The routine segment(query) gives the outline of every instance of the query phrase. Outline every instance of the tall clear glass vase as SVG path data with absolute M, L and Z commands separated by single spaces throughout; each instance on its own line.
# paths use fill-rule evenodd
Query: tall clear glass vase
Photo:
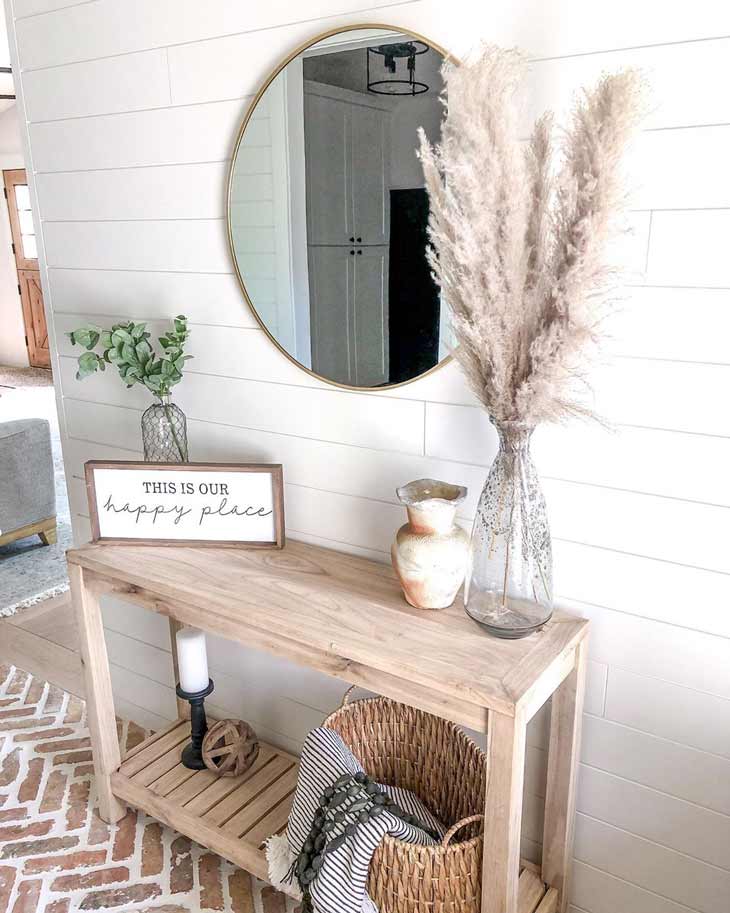
M 546 504 L 529 448 L 533 428 L 517 421 L 495 424 L 499 437 L 499 450 L 487 478 L 478 506 L 472 532 L 470 555 L 465 587 L 466 613 L 491 633 L 502 638 L 520 638 L 540 629 L 552 616 L 552 551 Z
M 141 425 L 145 462 L 188 462 L 188 447 L 185 415 L 181 409 L 171 401 L 170 395 L 163 395 L 142 414 Z

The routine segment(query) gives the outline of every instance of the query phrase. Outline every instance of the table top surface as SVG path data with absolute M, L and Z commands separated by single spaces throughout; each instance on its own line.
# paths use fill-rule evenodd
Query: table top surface
M 301 542 L 289 541 L 282 550 L 253 550 L 207 547 L 89 544 L 67 552 L 68 562 L 150 598 L 153 604 L 155 598 L 186 607 L 184 621 L 246 643 L 251 632 L 263 632 L 274 649 L 278 638 L 343 660 L 341 677 L 346 678 L 347 661 L 411 683 L 453 700 L 510 714 L 537 681 L 574 649 L 587 631 L 588 621 L 558 610 L 541 631 L 519 640 L 502 640 L 489 635 L 466 615 L 460 595 L 449 609 L 430 611 L 409 607 L 390 566 Z

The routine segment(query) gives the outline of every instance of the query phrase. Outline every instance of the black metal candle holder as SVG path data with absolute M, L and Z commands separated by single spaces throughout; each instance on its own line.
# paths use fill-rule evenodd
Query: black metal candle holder
M 183 764 L 187 769 L 198 770 L 206 769 L 202 754 L 202 745 L 207 729 L 207 721 L 204 706 L 204 700 L 214 689 L 214 684 L 210 678 L 207 688 L 195 693 L 185 692 L 178 683 L 176 687 L 176 693 L 179 698 L 189 701 L 191 708 L 191 741 L 183 750 L 181 758 Z

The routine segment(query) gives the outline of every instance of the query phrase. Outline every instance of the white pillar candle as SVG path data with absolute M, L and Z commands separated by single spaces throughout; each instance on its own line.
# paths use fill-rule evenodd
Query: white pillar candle
M 179 677 L 182 690 L 189 693 L 196 693 L 202 691 L 208 687 L 209 679 L 205 636 L 204 632 L 193 628 L 182 628 L 176 634 Z

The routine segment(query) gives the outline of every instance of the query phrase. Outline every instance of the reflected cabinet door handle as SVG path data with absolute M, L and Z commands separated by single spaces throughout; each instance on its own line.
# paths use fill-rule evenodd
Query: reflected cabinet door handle
M 355 253 L 355 251 L 354 250 L 350 250 L 350 252 L 349 252 L 352 257 Z
M 353 243 L 354 243 L 355 239 L 354 236 L 351 236 L 349 239 L 350 242 Z
M 360 248 L 357 252 L 358 255 L 362 255 L 362 251 Z
M 357 242 L 360 243 L 362 242 L 362 238 L 361 237 L 357 237 Z

